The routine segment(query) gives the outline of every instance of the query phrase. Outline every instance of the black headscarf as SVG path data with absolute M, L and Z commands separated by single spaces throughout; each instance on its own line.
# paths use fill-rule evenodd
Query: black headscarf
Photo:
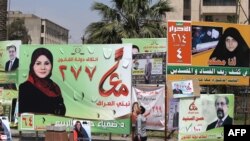
M 29 74 L 33 76 L 34 77 L 36 77 L 35 73 L 33 69 L 33 67 L 38 57 L 40 57 L 42 55 L 46 56 L 49 60 L 50 61 L 52 66 L 51 71 L 53 68 L 53 56 L 52 54 L 48 49 L 44 48 L 38 48 L 32 53 L 31 62 L 29 67 L 30 71 L 29 69 Z M 44 79 L 49 79 L 51 77 L 52 73 L 52 70 L 47 77 Z
M 243 38 L 240 33 L 236 28 L 230 27 L 225 30 L 216 47 L 210 57 L 210 60 L 215 57 L 216 57 L 216 60 L 220 60 L 223 61 L 223 59 L 226 63 L 225 66 L 238 67 L 249 67 L 249 48 L 247 44 Z M 225 41 L 228 36 L 230 36 L 235 39 L 238 43 L 238 45 L 234 51 L 230 52 L 226 47 Z M 236 64 L 233 66 L 228 64 L 228 59 L 233 59 L 231 58 L 236 57 Z
M 51 80 L 50 78 L 52 74 L 53 64 L 53 58 L 52 54 L 48 49 L 44 48 L 37 48 L 32 54 L 30 66 L 28 81 L 32 82 L 31 83 L 45 94 L 50 97 L 56 97 L 61 95 L 61 91 L 58 85 Z M 42 56 L 40 55 L 43 55 L 47 57 L 50 62 L 52 67 L 50 73 L 44 78 L 39 78 L 35 73 L 33 67 L 38 57 Z

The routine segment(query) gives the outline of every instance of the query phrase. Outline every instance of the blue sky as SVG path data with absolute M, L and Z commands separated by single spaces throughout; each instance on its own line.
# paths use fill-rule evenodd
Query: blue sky
M 85 29 L 90 23 L 98 21 L 101 19 L 97 12 L 91 10 L 91 7 L 95 1 L 104 3 L 108 3 L 110 1 L 106 0 L 9 0 L 10 4 L 10 10 L 13 11 L 20 11 L 26 14 L 33 14 L 45 19 L 47 19 L 51 21 L 68 29 L 69 31 L 70 38 L 69 39 L 69 43 L 76 44 L 81 43 L 81 38 L 84 33 Z

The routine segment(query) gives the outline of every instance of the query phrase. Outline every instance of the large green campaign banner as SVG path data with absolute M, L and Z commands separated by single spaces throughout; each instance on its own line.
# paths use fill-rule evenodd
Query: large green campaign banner
M 224 125 L 232 125 L 234 116 L 234 94 L 213 94 L 211 95 L 202 95 L 198 98 L 190 99 L 192 98 L 184 99 L 180 99 L 179 108 L 179 132 L 178 141 L 206 141 L 223 140 L 224 138 L 223 133 L 224 135 Z
M 165 38 L 123 38 L 122 41 L 124 43 L 131 43 L 132 45 L 133 62 L 132 71 L 132 78 L 133 84 L 161 84 L 165 83 L 166 78 L 165 73 L 166 75 L 166 54 L 167 46 L 166 48 L 167 43 L 167 39 Z
M 92 121 L 92 132 L 130 133 L 131 82 L 132 44 L 114 44 L 98 45 L 92 44 L 90 45 L 22 45 L 20 51 L 19 84 L 19 114 L 26 117 L 19 120 L 25 128 L 19 127 L 20 130 L 44 130 L 47 125 L 60 123 L 60 119 L 64 117 L 63 123 L 68 123 L 65 125 L 70 125 L 72 119 L 84 119 Z

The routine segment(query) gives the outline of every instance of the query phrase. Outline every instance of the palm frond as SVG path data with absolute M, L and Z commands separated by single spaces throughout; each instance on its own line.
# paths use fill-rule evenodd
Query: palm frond
M 92 7 L 92 9 L 99 12 L 102 17 L 102 21 L 92 23 L 88 26 L 85 32 L 85 37 L 88 43 L 121 43 L 121 38 L 155 38 L 166 37 L 164 28 L 162 27 L 163 18 L 166 12 L 174 10 L 169 5 L 168 0 L 160 0 L 152 5 L 152 0 L 111 0 L 112 5 L 110 6 L 100 3 L 96 2 Z

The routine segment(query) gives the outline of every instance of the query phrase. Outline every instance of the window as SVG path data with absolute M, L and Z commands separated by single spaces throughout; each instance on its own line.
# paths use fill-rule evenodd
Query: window
M 227 22 L 230 23 L 237 23 L 237 16 L 235 15 L 227 15 Z
M 40 44 L 44 44 L 44 37 L 41 37 L 40 40 Z
M 42 25 L 41 28 L 41 33 L 44 33 L 44 25 Z
M 203 6 L 236 6 L 237 0 L 203 0 Z
M 182 19 L 187 20 L 191 20 L 191 16 L 184 16 L 184 18 Z
M 209 15 L 206 15 L 205 17 L 205 21 L 213 22 L 213 16 Z
M 191 0 L 184 0 L 184 9 L 191 9 Z

